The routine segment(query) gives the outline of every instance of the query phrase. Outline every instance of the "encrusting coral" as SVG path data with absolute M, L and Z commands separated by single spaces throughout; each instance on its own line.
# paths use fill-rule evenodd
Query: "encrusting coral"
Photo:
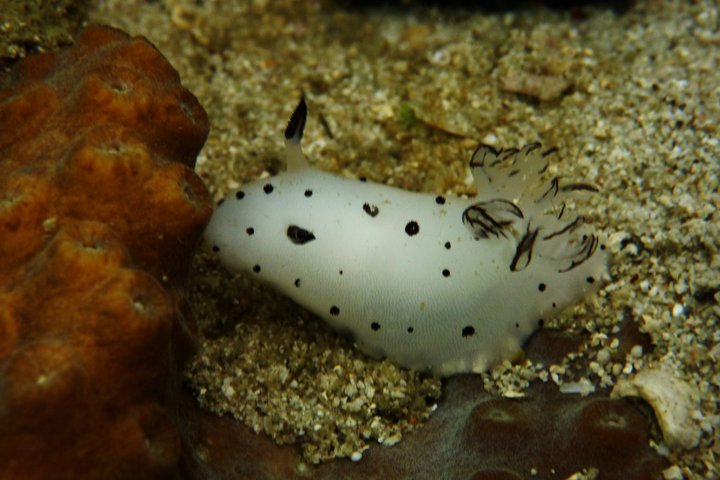
M 213 209 L 207 191 L 191 167 L 208 134 L 208 119 L 197 99 L 180 84 L 178 73 L 148 41 L 108 27 L 88 27 L 73 47 L 60 52 L 29 57 L 0 79 L 0 470 L 2 478 L 157 478 L 176 474 L 181 442 L 171 413 L 179 366 L 187 359 L 193 327 L 180 293 L 193 248 Z

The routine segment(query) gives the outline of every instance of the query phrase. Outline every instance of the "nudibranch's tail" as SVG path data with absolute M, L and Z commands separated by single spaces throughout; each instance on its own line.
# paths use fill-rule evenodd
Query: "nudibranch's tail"
M 290 118 L 284 134 L 285 138 L 286 152 L 286 167 L 288 171 L 295 171 L 307 167 L 307 163 L 304 157 L 301 146 L 301 142 L 307 118 L 307 105 L 303 96 L 295 109 Z
M 532 143 L 520 149 L 497 150 L 482 144 L 474 153 L 470 164 L 478 190 L 478 202 L 467 208 L 463 215 L 463 221 L 478 238 L 504 237 L 516 243 L 516 251 L 508 267 L 513 271 L 524 270 L 535 257 L 551 262 L 558 273 L 570 271 L 594 257 L 599 245 L 597 237 L 581 215 L 570 215 L 566 201 L 571 194 L 580 191 L 599 191 L 596 187 L 586 183 L 562 184 L 557 176 L 549 180 L 543 179 L 549 164 L 549 159 L 557 149 L 542 150 L 540 143 Z M 606 260 L 595 257 L 603 265 Z

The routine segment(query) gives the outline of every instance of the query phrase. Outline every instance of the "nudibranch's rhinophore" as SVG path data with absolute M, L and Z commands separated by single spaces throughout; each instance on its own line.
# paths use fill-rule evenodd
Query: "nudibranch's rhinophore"
M 362 351 L 374 356 L 385 356 L 406 367 L 431 370 L 440 375 L 483 370 L 518 352 L 529 335 L 546 319 L 595 290 L 607 274 L 607 253 L 581 215 L 570 215 L 564 200 L 572 192 L 596 189 L 585 183 L 561 184 L 558 178 L 544 179 L 553 149 L 543 151 L 537 142 L 519 149 L 499 150 L 481 144 L 473 154 L 470 164 L 478 191 L 476 198 L 466 199 L 406 191 L 379 184 L 343 178 L 317 170 L 306 163 L 300 145 L 306 118 L 306 103 L 301 101 L 291 118 L 285 133 L 287 170 L 273 177 L 249 183 L 220 203 L 204 235 L 224 265 L 234 272 L 246 272 L 272 285 L 318 315 L 338 331 L 350 334 Z

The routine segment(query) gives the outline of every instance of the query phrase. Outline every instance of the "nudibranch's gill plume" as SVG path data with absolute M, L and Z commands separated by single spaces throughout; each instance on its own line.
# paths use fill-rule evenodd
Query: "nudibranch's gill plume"
M 244 185 L 220 204 L 204 236 L 229 270 L 245 272 L 271 284 L 318 315 L 339 331 L 351 333 L 358 346 L 372 356 L 386 356 L 407 368 L 428 369 L 442 375 L 468 371 L 482 371 L 498 361 L 513 355 L 541 322 L 597 289 L 607 274 L 607 256 L 595 233 L 582 216 L 569 211 L 567 198 L 575 192 L 596 190 L 586 183 L 562 183 L 558 178 L 546 178 L 548 162 L 555 150 L 543 150 L 539 144 L 530 144 L 520 149 L 498 150 L 482 145 L 474 152 L 470 164 L 479 192 L 474 199 L 466 199 L 410 192 L 382 185 L 345 179 L 311 168 L 305 160 L 300 146 L 307 113 L 306 102 L 302 100 L 290 119 L 285 134 L 287 170 L 276 176 Z
M 177 72 L 147 40 L 111 28 L 88 27 L 69 50 L 25 58 L 0 81 L 0 473 L 1 478 L 167 478 L 177 476 L 181 440 L 168 405 L 178 393 L 177 371 L 188 355 L 193 327 L 183 304 L 182 285 L 194 246 L 212 211 L 208 192 L 191 168 L 208 132 L 207 116 L 195 97 L 180 84 Z

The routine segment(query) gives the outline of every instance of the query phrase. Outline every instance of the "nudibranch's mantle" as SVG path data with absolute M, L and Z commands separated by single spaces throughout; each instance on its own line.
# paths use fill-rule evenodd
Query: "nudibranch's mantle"
M 582 216 L 569 213 L 564 200 L 570 193 L 596 190 L 586 183 L 562 184 L 558 178 L 544 179 L 553 149 L 543 151 L 537 142 L 519 149 L 497 150 L 483 144 L 474 152 L 470 164 L 478 191 L 477 198 L 467 199 L 411 192 L 377 184 L 341 178 L 308 166 L 299 147 L 308 109 L 302 100 L 291 118 L 285 133 L 287 170 L 276 177 L 249 183 L 220 203 L 204 236 L 222 261 L 231 271 L 247 272 L 271 284 L 324 319 L 335 329 L 352 335 L 359 347 L 368 354 L 388 357 L 404 366 L 429 370 L 442 375 L 486 369 L 494 363 L 517 353 L 525 340 L 545 319 L 597 289 L 607 272 L 607 254 Z

